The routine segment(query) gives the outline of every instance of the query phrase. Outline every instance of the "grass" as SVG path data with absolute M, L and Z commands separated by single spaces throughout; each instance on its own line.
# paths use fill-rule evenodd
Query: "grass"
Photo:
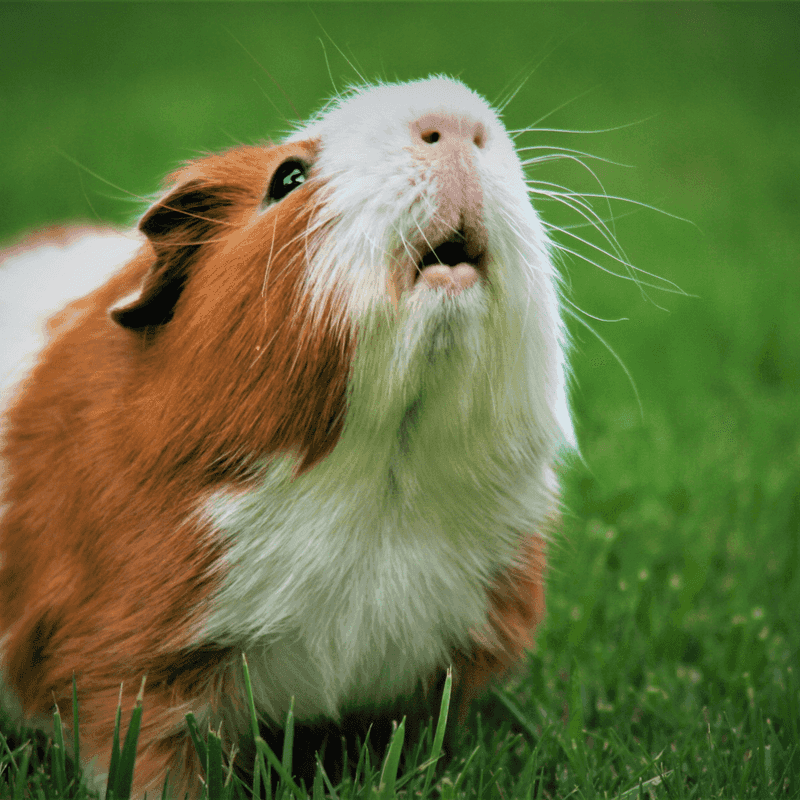
M 226 26 L 278 79 L 305 116 L 331 88 L 318 36 L 325 41 L 335 80 L 352 75 L 321 28 L 369 73 L 409 77 L 439 70 L 457 74 L 492 98 L 550 53 L 506 111 L 509 127 L 521 128 L 576 97 L 542 124 L 565 129 L 610 128 L 655 114 L 656 119 L 601 135 L 524 134 L 523 146 L 554 142 L 636 165 L 633 170 L 591 161 L 608 192 L 663 206 L 697 226 L 614 203 L 614 231 L 633 263 L 674 281 L 693 297 L 651 291 L 648 303 L 633 285 L 573 259 L 564 259 L 564 272 L 573 303 L 598 318 L 630 318 L 625 324 L 588 321 L 626 364 L 642 404 L 609 349 L 572 318 L 575 411 L 582 457 L 564 466 L 564 528 L 551 553 L 547 620 L 522 672 L 475 707 L 448 768 L 434 776 L 435 730 L 399 771 L 393 749 L 377 764 L 365 749 L 356 779 L 332 787 L 321 773 L 307 790 L 311 797 L 573 798 L 751 798 L 800 796 L 800 437 L 797 399 L 800 394 L 800 271 L 798 111 L 798 7 L 787 4 L 580 4 L 425 6 L 313 7 L 268 14 L 255 5 L 207 8 L 190 23 L 183 6 L 165 6 L 155 22 L 140 6 L 92 6 L 91 16 L 68 6 L 4 6 L 0 29 L 16 33 L 0 51 L 0 116 L 5 119 L 0 191 L 10 201 L 0 223 L 0 238 L 53 221 L 95 216 L 120 222 L 131 217 L 131 203 L 63 158 L 62 152 L 134 195 L 148 194 L 171 165 L 196 151 L 254 139 L 280 126 L 263 93 L 284 103 L 265 76 L 221 29 Z M 86 798 L 62 742 L 0 724 L 0 797 Z M 216 733 L 196 732 L 213 798 L 239 789 L 220 759 Z M 579 165 L 562 161 L 533 169 L 532 176 L 597 193 L 597 185 Z M 261 778 L 290 764 L 291 752 L 270 755 L 259 747 Z M 567 211 L 544 201 L 541 211 L 557 225 L 576 221 Z M 273 797 L 298 797 L 283 780 Z
M 221 731 L 200 731 L 192 712 L 186 715 L 187 730 L 203 765 L 203 791 L 205 797 L 221 800 L 262 796 L 303 800 L 309 796 L 305 786 L 298 786 L 292 777 L 293 712 L 290 707 L 285 726 L 286 736 L 280 760 L 260 736 L 257 717 L 246 660 L 244 660 L 245 686 L 256 753 L 251 782 L 245 783 L 234 773 L 232 760 L 226 764 Z M 434 795 L 455 797 L 459 780 L 448 789 L 435 788 L 433 780 L 442 751 L 453 677 L 449 672 L 443 690 L 439 720 L 433 732 L 427 757 L 421 761 L 422 747 L 429 742 L 424 739 L 410 755 L 405 778 L 398 775 L 404 742 L 405 718 L 396 724 L 381 767 L 376 769 L 370 762 L 370 750 L 365 746 L 351 778 L 337 789 L 332 785 L 320 762 L 310 792 L 313 800 L 327 796 L 347 798 L 366 797 L 376 800 L 392 800 L 403 787 L 423 799 Z M 95 795 L 87 791 L 66 752 L 60 714 L 57 708 L 54 712 L 54 735 L 32 760 L 33 744 L 22 730 L 19 735 L 22 743 L 12 749 L 6 737 L 0 734 L 4 749 L 0 762 L 0 796 L 21 800 L 25 797 L 70 798 L 87 798 Z M 122 744 L 120 721 L 122 708 L 118 708 L 112 743 L 108 777 L 104 788 L 106 800 L 123 800 L 131 795 L 139 732 L 143 713 L 144 680 Z M 77 689 L 73 680 L 73 705 L 78 719 Z M 167 775 L 161 797 L 169 797 L 169 779 Z M 76 728 L 73 755 L 80 751 Z M 278 782 L 273 790 L 272 771 L 277 773 Z

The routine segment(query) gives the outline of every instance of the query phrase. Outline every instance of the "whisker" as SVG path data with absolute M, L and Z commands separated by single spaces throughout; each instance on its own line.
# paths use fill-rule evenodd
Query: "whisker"
M 273 257 L 275 238 L 277 227 L 277 219 L 273 220 L 272 234 L 270 244 L 270 248 L 267 260 L 261 292 L 261 297 L 266 298 L 266 290 L 270 272 Z
M 580 194 L 584 197 L 602 198 L 635 205 L 641 208 L 657 212 L 677 221 L 683 222 L 691 225 L 702 234 L 702 230 L 691 220 L 669 212 L 657 206 L 621 196 L 610 195 L 606 194 L 588 193 L 581 192 Z
M 330 62 L 328 56 L 327 49 L 323 40 L 318 36 L 317 39 L 322 47 L 323 51 L 323 55 L 333 90 L 336 97 L 340 96 L 340 93 L 336 86 L 336 83 L 333 77 Z
M 630 321 L 630 318 L 626 317 L 614 318 L 603 318 L 592 314 L 579 307 L 577 304 L 568 297 L 562 298 L 562 302 L 571 306 L 575 311 L 596 321 L 606 323 L 616 323 Z
M 519 70 L 515 75 L 500 91 L 500 95 L 497 100 L 492 101 L 492 106 L 501 114 L 508 105 L 516 96 L 530 78 L 539 65 L 530 70 L 528 64 Z M 529 70 L 527 75 L 522 78 L 520 83 L 516 89 L 511 90 L 510 88 L 526 70 Z
M 573 319 L 585 328 L 600 341 L 614 358 L 622 369 L 628 380 L 635 396 L 641 420 L 644 421 L 644 414 L 643 407 L 637 387 L 630 371 L 621 358 L 605 339 L 584 319 L 573 310 L 569 308 L 564 308 L 565 312 Z
M 594 179 L 602 191 L 603 194 L 593 195 L 597 197 L 605 197 L 611 219 L 611 228 L 609 232 L 613 231 L 613 212 L 605 187 L 597 174 L 579 158 L 576 156 L 568 154 L 558 154 L 558 157 L 567 160 L 573 160 L 585 169 Z M 584 198 L 587 196 L 584 192 L 582 194 Z
M 141 195 L 123 188 L 97 173 L 58 147 L 53 144 L 53 150 L 63 158 L 71 163 L 83 172 L 127 196 L 125 199 L 136 200 L 146 203 L 150 205 L 157 199 L 158 195 L 154 193 L 150 195 Z
M 599 232 L 615 252 L 619 258 L 625 262 L 629 260 L 620 245 L 615 234 L 589 203 L 584 202 L 581 194 L 568 198 L 559 193 L 533 189 L 529 188 L 529 192 L 560 203 L 585 219 L 588 225 Z M 549 226 L 549 223 L 545 223 L 546 227 L 567 231 L 575 229 L 568 226 Z
M 527 160 L 523 162 L 524 166 L 532 166 L 545 161 L 562 160 L 573 161 L 585 169 L 602 189 L 602 194 L 594 194 L 580 193 L 585 196 L 608 197 L 602 182 L 594 171 L 578 157 L 569 153 L 563 152 L 551 154 L 547 156 Z M 599 160 L 606 160 L 601 158 Z
M 652 120 L 660 116 L 660 114 L 654 114 L 642 119 L 612 127 L 597 129 L 572 129 L 558 128 L 530 127 L 509 131 L 513 138 L 524 133 L 553 133 L 576 134 L 597 134 L 617 131 L 636 126 Z
M 674 286 L 675 288 L 668 288 L 655 283 L 651 283 L 632 276 L 616 272 L 604 266 L 600 263 L 579 252 L 565 246 L 554 240 L 553 245 L 559 252 L 570 255 L 596 267 L 607 274 L 635 283 L 640 289 L 643 296 L 661 310 L 666 310 L 655 302 L 643 291 L 642 287 L 650 288 L 672 294 L 677 294 L 688 296 L 686 292 L 669 280 L 628 264 L 626 266 L 653 278 Z M 581 241 L 599 250 L 608 256 L 602 249 L 577 237 Z
M 579 28 L 574 29 L 576 30 L 567 34 L 547 51 L 544 54 L 514 92 L 504 101 L 497 108 L 498 112 L 502 114 L 533 74 L 546 62 L 548 58 L 562 46 L 570 37 L 574 35 Z M 551 36 L 548 42 L 553 40 Z
M 532 127 L 535 128 L 542 122 L 552 116 L 559 111 L 586 96 L 597 89 L 602 84 L 597 84 L 594 86 L 589 88 L 572 98 L 561 104 L 534 122 Z
M 548 227 L 558 230 L 579 230 L 589 228 L 597 229 L 597 222 L 588 219 L 587 221 L 568 224 L 551 225 L 547 223 L 543 223 Z M 551 196 L 545 192 L 536 192 L 537 196 L 537 202 L 544 202 L 548 201 L 562 204 L 573 210 L 572 207 L 567 204 L 565 200 L 557 196 Z M 639 210 L 632 210 L 614 214 L 613 221 L 617 221 L 638 214 Z M 613 218 L 604 218 L 592 209 L 592 215 L 599 222 L 606 226 Z
M 267 76 L 278 89 L 290 106 L 298 120 L 301 120 L 301 115 L 286 92 L 278 81 L 255 57 L 239 39 L 225 25 L 223 28 L 262 72 L 264 72 Z M 266 98 L 272 105 L 281 118 L 286 118 L 271 98 L 262 90 Z
M 518 153 L 537 150 L 542 150 L 555 151 L 551 155 L 568 154 L 572 154 L 599 161 L 613 165 L 628 168 L 633 168 L 633 165 L 616 162 L 611 159 L 571 148 L 559 147 L 544 145 L 535 145 L 516 148 Z M 523 166 L 532 165 L 538 163 L 538 159 L 522 160 Z
M 367 84 L 368 82 L 366 78 L 356 67 L 353 63 L 336 43 L 322 24 L 319 19 L 313 8 L 309 7 L 310 11 L 318 25 L 330 42 L 336 49 L 342 57 L 347 63 L 363 84 Z M 335 84 L 331 74 L 331 81 L 335 88 Z M 329 73 L 330 75 L 330 67 L 328 64 Z M 327 53 L 326 55 L 326 64 L 327 62 Z

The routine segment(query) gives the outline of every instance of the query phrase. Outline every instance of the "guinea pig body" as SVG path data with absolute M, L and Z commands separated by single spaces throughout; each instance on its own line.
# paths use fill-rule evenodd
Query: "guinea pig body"
M 159 789 L 167 768 L 192 795 L 199 794 L 199 767 L 184 729 L 185 712 L 222 727 L 229 744 L 249 730 L 241 693 L 241 654 L 247 655 L 257 709 L 268 725 L 281 727 L 292 698 L 298 722 L 340 721 L 347 713 L 369 711 L 377 718 L 435 684 L 452 663 L 461 704 L 522 656 L 543 613 L 544 543 L 557 511 L 557 487 L 553 469 L 559 447 L 573 441 L 565 390 L 564 337 L 547 237 L 528 200 L 524 175 L 510 139 L 487 103 L 457 81 L 434 78 L 407 84 L 364 87 L 339 98 L 279 145 L 240 148 L 191 163 L 171 177 L 171 188 L 139 224 L 146 241 L 119 238 L 98 271 L 125 264 L 49 320 L 48 339 L 3 412 L 0 602 L 4 677 L 29 717 L 69 708 L 73 672 L 78 680 L 83 753 L 106 763 L 121 681 L 129 702 L 146 674 L 143 726 L 136 772 L 136 791 Z M 44 263 L 44 250 L 15 253 L 0 270 L 17 276 L 22 258 Z

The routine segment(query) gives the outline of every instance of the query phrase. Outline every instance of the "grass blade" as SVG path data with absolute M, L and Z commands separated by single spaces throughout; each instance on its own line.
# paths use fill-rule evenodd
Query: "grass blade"
M 427 797 L 431 782 L 435 773 L 437 763 L 440 757 L 444 738 L 448 715 L 452 688 L 452 668 L 448 668 L 442 695 L 439 716 L 430 757 L 431 762 L 427 769 L 425 781 L 422 796 L 423 799 Z
M 223 793 L 223 771 L 222 766 L 223 756 L 221 735 L 221 731 L 215 732 L 209 728 L 207 740 L 207 758 L 205 762 L 207 795 L 210 800 L 221 800 Z
M 121 711 L 123 686 L 121 683 L 120 688 L 114 730 L 112 740 L 111 756 L 107 780 L 107 796 L 113 800 L 120 757 L 120 741 L 119 737 L 121 721 Z
M 369 762 L 369 752 L 368 748 L 370 737 L 372 730 L 372 725 L 370 725 L 367 731 L 363 744 L 359 753 L 359 757 L 356 766 L 353 779 L 354 785 L 359 785 L 363 775 L 365 776 L 369 770 L 371 775 L 371 766 Z M 343 761 L 346 754 L 346 749 L 343 744 Z
M 117 781 L 117 789 L 119 798 L 129 798 L 132 789 L 133 777 L 143 710 L 143 699 L 146 676 L 142 680 L 131 717 L 120 757 L 120 768 Z
M 166 769 L 164 781 L 162 787 L 162 791 L 161 800 L 169 800 L 170 796 L 168 784 L 169 784 L 169 768 Z
M 236 751 L 235 744 L 232 748 L 228 758 L 227 774 L 226 775 L 224 787 L 224 795 L 225 800 L 230 800 L 235 796 L 236 788 L 240 783 L 234 772 L 234 762 Z
M 312 789 L 312 800 L 325 800 L 325 794 L 322 775 L 318 768 L 314 777 Z
M 540 738 L 537 733 L 536 728 L 520 707 L 502 689 L 494 689 L 493 696 L 497 698 L 513 716 L 517 724 L 524 729 L 531 741 L 536 741 Z
M 768 750 L 765 745 L 764 726 L 763 715 L 761 709 L 757 709 L 756 721 L 756 761 L 761 781 L 761 786 L 766 787 L 770 784 L 771 770 L 769 769 Z
M 317 765 L 317 774 L 321 776 L 326 786 L 329 797 L 335 800 L 339 800 L 338 796 L 329 778 L 319 757 L 319 754 L 316 755 Z
M 23 800 L 24 792 L 26 787 L 28 767 L 32 749 L 32 745 L 29 741 L 22 749 L 22 759 L 18 768 L 14 790 L 14 796 L 13 800 Z
M 73 672 L 72 685 L 72 721 L 73 743 L 73 754 L 74 762 L 76 766 L 76 770 L 79 769 L 80 761 L 80 747 L 79 724 L 79 710 L 77 692 L 77 686 L 75 674 Z
M 285 771 L 290 775 L 292 771 L 292 755 L 294 735 L 294 696 L 290 701 L 290 706 L 287 713 L 286 724 L 284 732 L 284 738 L 282 758 L 282 765 Z
M 278 773 L 284 784 L 299 800 L 307 800 L 307 796 L 305 792 L 297 786 L 289 772 L 286 771 L 281 762 L 274 753 L 265 740 L 259 736 L 256 740 L 256 745 L 257 749 L 267 760 L 270 764 Z
M 395 786 L 399 764 L 403 746 L 405 733 L 405 716 L 394 732 L 390 745 L 385 757 L 384 764 L 381 774 L 379 793 L 379 800 L 392 800 L 395 796 Z
M 452 796 L 456 797 L 459 789 L 470 766 L 481 748 L 479 744 L 471 753 L 465 762 L 465 763 L 452 788 Z
M 260 738 L 259 726 L 255 706 L 248 664 L 246 655 L 242 652 L 243 673 L 245 693 L 247 698 L 251 724 L 251 731 L 256 748 L 256 752 L 253 770 L 253 797 L 261 797 L 261 781 L 263 773 L 266 781 L 268 796 L 271 796 L 270 779 L 265 765 L 263 756 L 257 746 L 257 742 Z
M 580 673 L 580 667 L 577 659 L 573 656 L 569 677 L 569 715 L 567 723 L 567 736 L 570 741 L 578 742 L 582 737 L 584 727 L 582 690 L 582 685 Z
M 200 762 L 204 764 L 207 762 L 207 748 L 206 743 L 201 737 L 196 720 L 192 712 L 188 712 L 185 716 L 187 727 L 189 734 L 199 758 Z
M 60 797 L 66 797 L 66 789 L 65 753 L 64 748 L 63 729 L 58 705 L 56 703 L 53 717 L 54 721 L 53 744 L 51 751 L 51 760 L 53 776 Z

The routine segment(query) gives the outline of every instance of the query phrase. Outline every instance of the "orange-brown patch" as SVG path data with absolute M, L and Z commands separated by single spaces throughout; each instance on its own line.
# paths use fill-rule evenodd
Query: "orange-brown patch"
M 545 541 L 538 535 L 531 535 L 522 541 L 514 564 L 495 579 L 488 591 L 489 612 L 486 630 L 473 632 L 473 647 L 469 652 L 456 654 L 454 661 L 461 691 L 462 704 L 459 709 L 459 718 L 463 722 L 469 703 L 494 679 L 500 678 L 523 659 L 526 650 L 533 646 L 533 635 L 545 614 L 545 597 L 544 574 L 546 566 Z

